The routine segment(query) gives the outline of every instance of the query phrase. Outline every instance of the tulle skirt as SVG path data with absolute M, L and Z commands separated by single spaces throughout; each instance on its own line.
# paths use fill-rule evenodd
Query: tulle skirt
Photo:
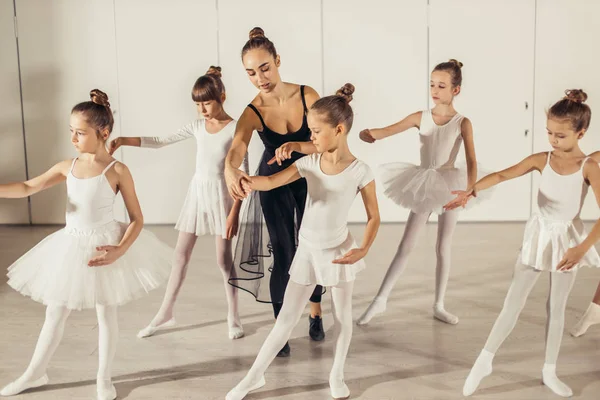
M 217 235 L 226 238 L 226 221 L 233 205 L 233 201 L 227 190 L 226 184 L 224 179 L 204 179 L 195 175 L 192 179 L 189 186 L 187 195 L 175 228 L 182 232 L 192 233 L 198 236 L 207 235 Z
M 416 213 L 429 213 L 433 212 L 439 214 L 443 213 L 443 206 L 456 197 L 451 192 L 457 190 L 466 190 L 468 182 L 466 164 L 455 167 L 445 167 L 436 169 L 423 167 L 408 163 L 395 162 L 381 165 L 378 172 L 380 176 L 385 195 L 397 204 Z M 490 197 L 493 191 L 489 189 L 479 193 L 477 197 L 469 201 L 466 208 L 469 208 Z M 478 166 L 478 180 L 489 173 Z
M 282 303 L 289 276 L 289 269 L 295 253 L 298 242 L 299 221 L 302 216 L 303 206 L 298 203 L 294 194 L 302 197 L 302 193 L 293 193 L 302 191 L 302 184 L 306 189 L 306 184 L 303 180 L 295 182 L 293 186 L 287 185 L 269 192 L 252 192 L 248 198 L 244 200 L 240 214 L 238 234 L 235 240 L 232 274 L 228 283 L 252 294 L 260 302 Z M 263 203 L 267 214 L 266 219 L 263 211 Z
M 298 244 L 298 232 L 304 211 L 306 201 L 307 187 L 306 180 L 302 178 L 287 185 L 265 192 L 254 191 L 244 200 L 240 214 L 238 234 L 234 242 L 234 249 L 232 271 L 229 283 L 234 286 L 250 293 L 260 302 L 271 303 L 282 303 L 289 278 L 289 270 L 295 255 Z M 256 175 L 268 176 L 287 166 L 268 166 L 265 162 L 271 158 L 271 154 L 264 153 Z M 324 292 L 322 287 L 318 286 L 315 290 L 315 301 L 319 294 Z
M 542 271 L 555 271 L 558 264 L 563 258 L 567 250 L 580 244 L 584 241 L 587 236 L 582 222 L 579 218 L 572 221 L 566 221 L 552 220 L 536 214 L 529 219 L 526 225 L 521 253 L 521 263 Z M 582 266 L 596 267 L 600 267 L 600 256 L 593 246 L 572 270 L 574 270 Z
M 8 270 L 8 284 L 20 293 L 46 305 L 59 305 L 74 310 L 92 308 L 97 305 L 122 305 L 142 296 L 161 285 L 169 278 L 173 249 L 161 241 L 149 231 L 142 230 L 138 238 L 125 254 L 112 264 L 106 266 L 88 267 L 89 260 L 102 253 L 95 250 L 97 246 L 118 245 L 129 225 L 114 221 L 93 230 L 82 230 L 70 228 L 64 228 L 48 236 L 10 266 Z
M 347 239 L 341 244 L 332 248 L 325 249 L 317 248 L 301 238 L 289 272 L 291 280 L 299 284 L 308 285 L 316 284 L 324 286 L 335 286 L 342 282 L 347 282 L 355 280 L 357 274 L 367 267 L 363 259 L 353 264 L 334 264 L 332 261 L 341 257 L 351 250 L 358 247 L 352 235 L 349 233 Z

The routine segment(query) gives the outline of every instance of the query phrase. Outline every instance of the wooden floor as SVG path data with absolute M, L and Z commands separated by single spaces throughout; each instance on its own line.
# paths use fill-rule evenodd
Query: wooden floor
M 500 309 L 509 284 L 524 225 L 520 223 L 462 224 L 457 228 L 453 250 L 453 269 L 446 302 L 447 309 L 462 318 L 456 327 L 432 320 L 435 255 L 435 223 L 428 226 L 389 302 L 387 314 L 373 320 L 368 327 L 355 327 L 346 370 L 346 379 L 354 399 L 377 400 L 433 399 L 448 400 L 461 398 L 464 379 L 478 354 Z M 273 323 L 271 306 L 256 303 L 247 293 L 240 293 L 242 315 L 247 337 L 231 342 L 226 335 L 226 308 L 220 272 L 216 268 L 213 239 L 201 238 L 198 242 L 191 266 L 175 312 L 180 326 L 148 339 L 136 339 L 136 332 L 150 321 L 159 305 L 163 294 L 162 290 L 120 309 L 121 336 L 113 373 L 120 399 L 222 399 L 246 372 Z M 486 379 L 473 397 L 477 399 L 559 399 L 540 383 L 544 354 L 545 304 L 549 280 L 544 276 L 533 291 L 517 326 L 496 357 L 493 374 Z M 49 367 L 50 385 L 14 398 L 31 400 L 95 399 L 95 380 L 97 361 L 96 317 L 93 311 L 72 312 L 63 341 Z M 303 317 L 291 338 L 292 354 L 289 359 L 276 359 L 266 374 L 267 385 L 246 399 L 330 399 L 327 381 L 332 360 L 333 342 L 331 334 L 321 343 L 310 342 L 307 332 L 307 317 Z M 29 361 L 44 317 L 44 307 L 16 293 L 0 277 L 0 387 L 19 376 Z M 565 333 L 558 369 L 559 376 L 574 389 L 576 399 L 598 399 L 600 391 L 600 329 L 599 325 L 578 340 Z M 360 274 L 354 296 L 354 317 L 358 318 L 376 291 L 401 236 L 403 225 L 384 225 L 367 259 L 368 269 Z M 0 227 L 0 264 L 4 269 L 38 241 L 58 227 Z M 587 306 L 600 278 L 600 271 L 585 269 L 580 272 L 567 308 L 566 329 L 572 327 Z M 170 227 L 148 227 L 167 242 L 174 245 L 177 233 Z M 325 295 L 325 328 L 331 330 L 330 296 Z M 362 234 L 363 226 L 351 228 L 357 239 Z

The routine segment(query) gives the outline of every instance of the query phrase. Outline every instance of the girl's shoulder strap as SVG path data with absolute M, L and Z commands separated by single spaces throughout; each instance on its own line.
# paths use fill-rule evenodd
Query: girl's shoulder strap
M 114 161 L 110 162 L 108 166 L 102 171 L 102 175 L 105 175 L 106 173 L 118 160 L 112 160 Z
M 592 158 L 588 156 L 583 160 L 580 170 L 582 174 L 583 172 L 583 170 L 586 163 L 589 159 L 590 159 Z
M 74 158 L 71 164 L 71 166 L 69 170 L 69 174 L 72 174 L 73 169 L 75 164 L 78 159 L 78 157 L 77 157 L 75 158 Z
M 421 111 L 421 118 L 419 127 L 419 131 L 424 132 L 429 130 L 433 125 L 432 114 L 430 109 L 426 109 Z

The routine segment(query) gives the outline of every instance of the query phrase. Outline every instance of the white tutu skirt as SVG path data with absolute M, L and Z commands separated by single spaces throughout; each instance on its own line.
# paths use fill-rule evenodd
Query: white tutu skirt
M 580 244 L 584 241 L 587 236 L 581 220 L 565 221 L 550 220 L 539 215 L 533 215 L 528 221 L 526 225 L 520 258 L 522 264 L 535 268 L 537 270 L 555 272 L 558 264 L 563 258 L 567 250 Z M 574 270 L 582 266 L 595 267 L 600 267 L 600 256 L 593 246 L 572 270 Z
M 397 204 L 416 213 L 429 213 L 434 212 L 438 214 L 443 213 L 443 206 L 457 197 L 450 192 L 457 190 L 467 190 L 467 171 L 466 164 L 455 167 L 447 167 L 435 169 L 423 167 L 408 163 L 396 162 L 381 165 L 378 169 L 385 195 Z M 488 189 L 478 194 L 478 196 L 467 203 L 467 209 L 491 196 L 492 190 Z M 482 170 L 478 165 L 478 180 L 489 173 Z
M 224 179 L 204 179 L 195 175 L 191 180 L 186 198 L 177 223 L 175 228 L 182 232 L 192 233 L 198 236 L 207 235 L 219 235 L 226 239 L 226 221 L 233 205 L 233 200 L 227 190 L 226 184 Z
M 173 249 L 161 241 L 149 231 L 142 230 L 138 238 L 125 254 L 112 264 L 106 266 L 88 267 L 89 260 L 103 253 L 96 251 L 96 247 L 107 245 L 118 245 L 129 225 L 114 221 L 93 230 L 83 231 L 71 228 L 64 228 L 48 236 L 15 262 L 8 270 L 8 284 L 18 292 L 46 305 L 58 305 L 74 310 L 93 308 L 97 305 L 121 305 L 147 294 L 151 290 L 156 288 L 169 279 Z
M 358 247 L 350 233 L 347 238 L 342 244 L 335 247 L 327 249 L 322 249 L 314 247 L 309 244 L 304 240 L 300 239 L 295 255 L 289 270 L 290 278 L 293 282 L 304 285 L 312 285 L 317 284 L 323 286 L 335 286 L 339 283 L 353 281 L 356 277 L 357 273 L 366 268 L 365 260 L 360 260 L 356 263 L 351 265 L 345 264 L 333 264 L 333 260 L 340 258 L 352 249 Z

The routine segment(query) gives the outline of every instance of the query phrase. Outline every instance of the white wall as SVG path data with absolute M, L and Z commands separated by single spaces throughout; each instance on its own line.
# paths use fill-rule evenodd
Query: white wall
M 108 94 L 111 105 L 118 112 L 115 116 L 115 135 L 119 134 L 119 99 L 118 95 L 114 11 L 113 3 L 102 0 L 79 1 L 75 0 L 57 0 L 49 2 L 44 0 L 16 0 L 18 22 L 25 128 L 30 176 L 36 176 L 44 172 L 57 162 L 78 156 L 70 141 L 69 122 L 70 110 L 78 102 L 89 100 L 89 90 L 99 88 Z M 31 197 L 33 223 L 64 223 L 64 211 L 67 193 L 63 184 Z
M 370 145 L 359 140 L 358 133 L 361 129 L 388 125 L 415 111 L 426 107 L 428 92 L 427 57 L 427 5 L 425 1 L 405 0 L 391 2 L 386 0 L 362 1 L 329 0 L 323 3 L 323 26 L 325 95 L 332 94 L 347 82 L 353 83 L 356 89 L 352 103 L 355 113 L 354 126 L 350 134 L 349 142 L 354 154 L 376 170 L 378 165 L 401 160 L 419 163 L 419 141 L 416 129 Z M 407 219 L 408 211 L 397 206 L 383 195 L 383 191 L 378 186 L 378 196 L 381 215 L 383 221 L 398 221 Z M 349 214 L 352 220 L 366 220 L 362 199 L 358 195 Z
M 430 17 L 430 71 L 438 63 L 454 58 L 464 63 L 462 92 L 456 99 L 456 109 L 470 119 L 473 125 L 477 158 L 484 168 L 494 171 L 506 168 L 530 155 L 533 135 L 524 133 L 532 130 L 532 107 L 526 109 L 525 104 L 533 105 L 535 0 L 507 0 L 502 2 L 487 0 L 431 0 Z M 494 196 L 488 201 L 463 213 L 462 220 L 525 220 L 530 214 L 531 178 L 525 177 L 502 184 L 495 188 Z M 458 160 L 465 160 L 464 152 Z
M 212 64 L 220 64 L 228 94 L 226 109 L 236 119 L 256 93 L 242 68 L 240 52 L 253 26 L 260 26 L 274 42 L 282 59 L 281 73 L 283 80 L 311 86 L 322 95 L 331 94 L 347 81 L 357 86 L 353 104 L 356 116 L 351 141 L 352 150 L 374 168 L 381 163 L 396 161 L 418 162 L 418 138 L 416 130 L 370 145 L 358 141 L 357 134 L 363 128 L 387 125 L 429 105 L 428 82 L 431 67 L 452 57 L 465 62 L 463 90 L 455 107 L 473 121 L 478 160 L 492 171 L 509 165 L 536 151 L 547 150 L 544 109 L 561 97 L 564 88 L 581 87 L 589 93 L 592 109 L 600 93 L 595 68 L 595 38 L 600 37 L 596 21 L 600 15 L 600 3 L 586 0 L 433 0 L 365 1 L 322 0 L 294 1 L 262 0 L 243 2 L 232 0 L 117 0 L 111 1 L 41 0 L 16 0 L 19 25 L 25 128 L 30 176 L 40 174 L 56 162 L 76 155 L 68 140 L 68 115 L 73 104 L 87 99 L 89 90 L 97 87 L 107 92 L 117 113 L 114 136 L 167 135 L 197 116 L 189 94 L 194 81 Z M 195 143 L 189 141 L 161 150 L 125 148 L 118 155 L 132 170 L 147 223 L 175 223 L 193 171 Z M 11 0 L 1 0 L 0 41 L 9 51 L 0 61 L 1 80 L 11 83 L 0 95 L 2 125 L 12 126 L 10 135 L 3 134 L 1 152 L 6 151 L 4 142 L 9 137 L 10 159 L 0 176 L 1 181 L 24 179 L 23 143 L 20 139 L 18 89 Z M 491 202 L 463 213 L 462 220 L 525 220 L 530 214 L 535 187 L 530 176 L 500 186 Z M 64 221 L 64 186 L 31 198 L 33 223 L 59 223 Z M 0 222 L 27 222 L 26 202 L 0 202 Z M 380 195 L 380 206 L 384 221 L 404 221 L 408 213 Z M 256 167 L 262 146 L 256 134 L 250 145 L 251 169 Z M 592 127 L 582 145 L 588 152 L 600 148 Z M 358 199 L 351 210 L 350 221 L 364 221 L 364 210 Z M 595 219 L 598 207 L 589 200 L 583 216 Z
M 115 7 L 118 69 L 122 132 L 124 136 L 163 136 L 176 132 L 180 127 L 196 119 L 196 108 L 191 98 L 191 90 L 196 79 L 205 73 L 209 65 L 217 63 L 217 14 L 214 0 L 145 1 L 141 0 L 115 0 Z M 196 144 L 193 139 L 158 150 L 127 147 L 122 149 L 122 159 L 129 167 L 133 175 L 142 210 L 148 223 L 175 223 L 187 192 L 187 186 L 194 172 Z M 139 11 L 144 8 L 143 19 Z
M 14 14 L 13 0 L 0 0 L 0 47 L 1 51 L 0 62 L 0 109 L 0 182 L 22 181 L 26 179 L 26 169 L 20 94 L 17 49 L 13 20 Z M 27 199 L 0 199 L 0 223 L 29 223 L 29 216 Z
M 551 151 L 546 132 L 546 110 L 563 97 L 565 89 L 584 89 L 590 98 L 586 103 L 592 108 L 592 121 L 587 134 L 581 142 L 581 147 L 584 152 L 590 153 L 600 149 L 600 135 L 597 130 L 600 107 L 600 80 L 598 76 L 598 40 L 600 36 L 600 26 L 597 22 L 600 15 L 600 2 L 587 0 L 538 0 L 536 38 L 535 113 L 534 127 L 535 131 L 533 152 Z M 591 189 L 582 212 L 582 218 L 596 220 L 599 216 L 598 207 Z M 536 193 L 539 183 L 539 174 L 534 174 L 534 193 Z M 535 207 L 536 198 L 534 195 L 532 201 Z

